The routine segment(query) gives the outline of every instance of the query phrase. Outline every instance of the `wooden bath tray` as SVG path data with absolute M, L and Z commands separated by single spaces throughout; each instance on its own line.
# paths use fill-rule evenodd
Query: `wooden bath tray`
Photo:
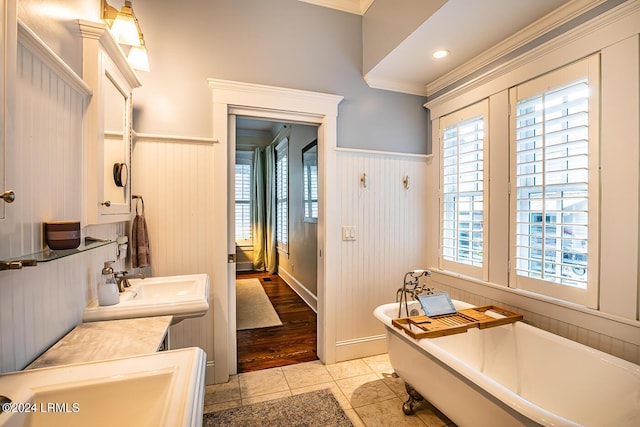
M 393 319 L 392 324 L 397 328 L 401 329 L 410 336 L 416 339 L 428 338 L 432 338 L 466 332 L 469 328 L 479 328 L 481 329 L 498 326 L 522 320 L 523 315 L 492 305 L 483 306 L 460 310 L 455 313 L 429 317 L 424 315 Z M 506 317 L 500 318 L 494 318 L 484 313 L 489 310 Z

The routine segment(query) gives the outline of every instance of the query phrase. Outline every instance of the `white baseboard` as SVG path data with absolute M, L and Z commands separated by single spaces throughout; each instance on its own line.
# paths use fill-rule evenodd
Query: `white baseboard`
M 385 334 L 380 335 L 365 337 L 349 340 L 340 341 L 336 342 L 336 362 L 344 361 L 371 356 L 386 353 L 388 350 L 387 338 Z
M 215 361 L 211 360 L 206 362 L 205 377 L 205 385 L 210 385 L 215 384 Z
M 310 291 L 290 273 L 279 266 L 278 273 L 283 280 L 291 287 L 316 314 L 317 312 L 317 297 Z

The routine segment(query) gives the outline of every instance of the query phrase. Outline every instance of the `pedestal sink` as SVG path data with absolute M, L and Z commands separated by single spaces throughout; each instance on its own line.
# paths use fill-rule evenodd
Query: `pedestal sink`
M 156 277 L 129 280 L 131 286 L 124 292 L 120 294 L 120 303 L 109 306 L 99 306 L 97 300 L 92 301 L 83 311 L 83 322 L 168 315 L 173 315 L 173 325 L 186 318 L 203 316 L 209 310 L 209 276 L 204 274 Z
M 32 427 L 60 425 L 68 427 L 85 426 L 100 427 L 105 426 L 202 426 L 206 356 L 202 349 L 196 347 L 133 357 L 0 374 L 0 393 L 12 401 L 2 406 L 4 410 L 0 415 L 0 427 L 28 426 Z

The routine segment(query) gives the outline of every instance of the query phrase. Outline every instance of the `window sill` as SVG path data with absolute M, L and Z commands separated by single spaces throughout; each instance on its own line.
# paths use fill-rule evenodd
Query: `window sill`
M 640 335 L 637 330 L 640 326 L 640 321 L 626 318 L 570 303 L 519 289 L 510 288 L 506 286 L 484 281 L 453 272 L 432 268 L 433 275 L 432 280 L 438 281 L 448 286 L 486 298 L 494 300 L 529 311 L 533 314 L 568 323 L 637 345 L 640 345 Z M 483 289 L 477 289 L 479 285 Z

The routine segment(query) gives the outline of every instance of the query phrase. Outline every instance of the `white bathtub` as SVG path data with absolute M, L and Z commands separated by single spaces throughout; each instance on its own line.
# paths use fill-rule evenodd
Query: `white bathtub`
M 398 315 L 398 303 L 379 306 L 374 312 L 375 317 L 385 324 L 387 331 L 390 361 L 396 373 L 459 426 L 506 426 L 527 425 L 562 426 L 640 426 L 640 366 L 520 322 L 487 329 L 471 329 L 465 333 L 430 339 L 415 340 L 392 325 L 391 320 Z M 460 301 L 453 301 L 458 310 L 473 306 Z M 419 303 L 411 302 L 410 308 L 419 308 Z

